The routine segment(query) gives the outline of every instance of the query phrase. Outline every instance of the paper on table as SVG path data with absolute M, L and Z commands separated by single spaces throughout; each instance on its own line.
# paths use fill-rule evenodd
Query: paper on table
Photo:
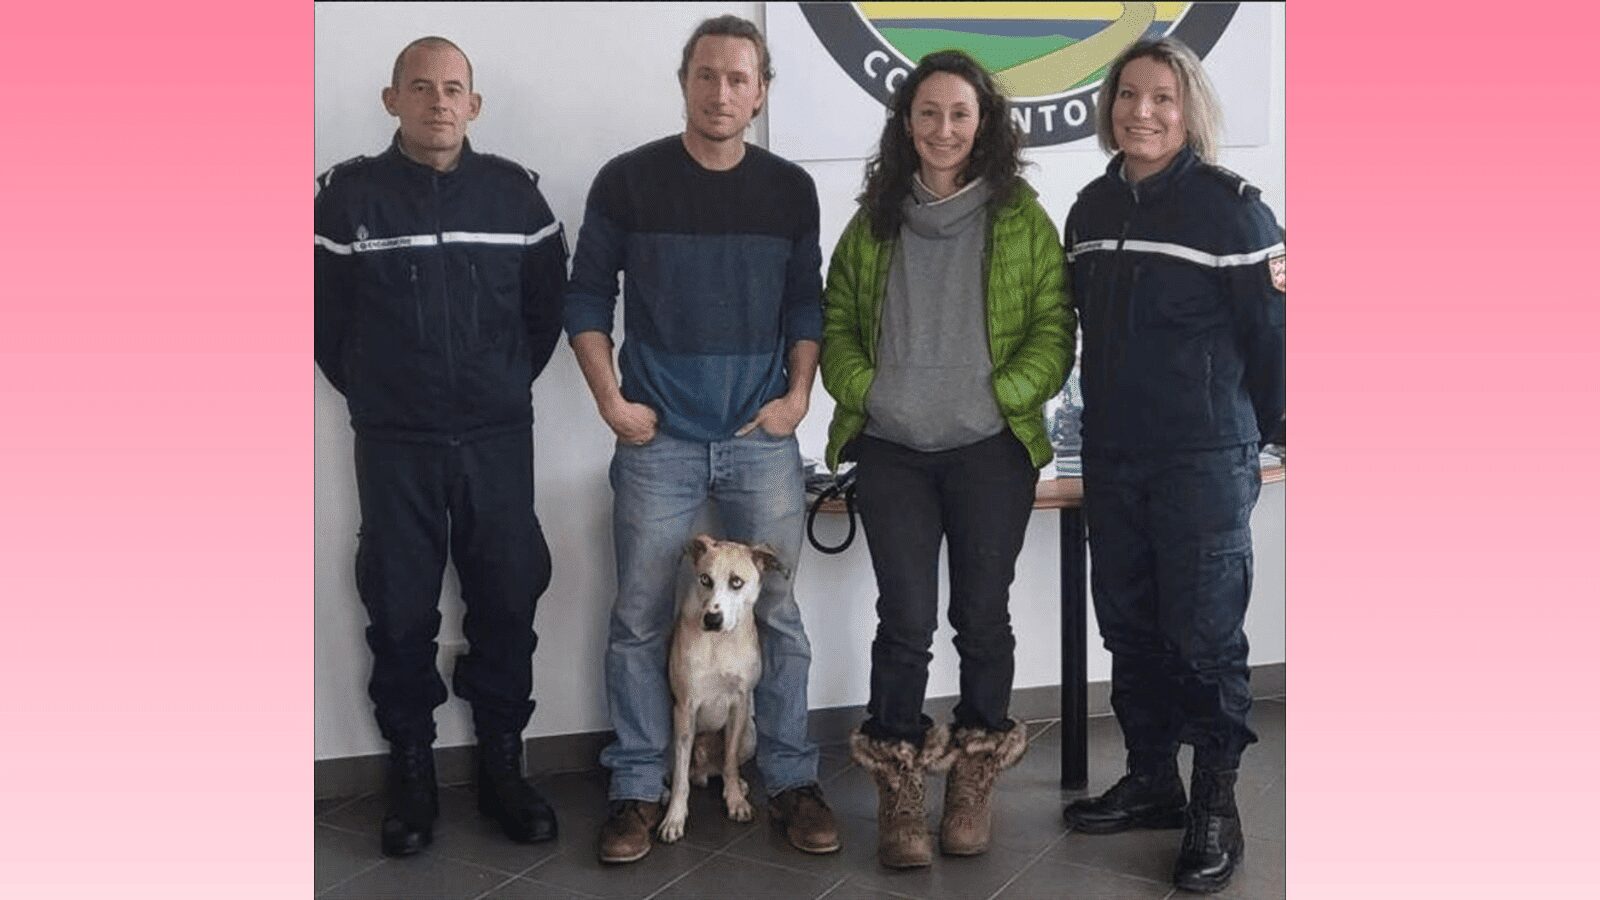
M 1082 478 L 1082 457 L 1078 455 L 1056 456 L 1054 466 L 1045 466 L 1040 473 L 1040 480 L 1049 480 L 1057 478 Z M 1285 458 L 1280 455 L 1283 449 L 1272 445 L 1273 449 L 1262 449 L 1257 460 L 1262 469 L 1285 465 Z

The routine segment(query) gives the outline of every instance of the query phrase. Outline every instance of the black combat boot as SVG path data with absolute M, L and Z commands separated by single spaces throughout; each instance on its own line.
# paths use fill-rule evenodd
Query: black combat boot
M 431 744 L 392 744 L 390 751 L 385 813 L 381 826 L 381 851 L 388 856 L 407 856 L 415 854 L 432 843 L 434 823 L 438 815 L 438 793 Z
M 553 840 L 557 837 L 557 821 L 553 809 L 537 791 L 525 781 L 522 774 L 523 742 L 520 734 L 512 732 L 479 736 L 477 776 L 478 804 L 480 812 L 496 821 L 508 837 L 520 843 L 535 843 Z
M 1226 888 L 1237 865 L 1242 861 L 1244 849 L 1242 830 L 1234 793 L 1238 770 L 1216 771 L 1197 767 L 1193 770 L 1191 800 L 1186 818 L 1186 828 L 1173 878 L 1175 886 L 1183 890 L 1204 893 L 1215 893 Z
M 1111 834 L 1135 828 L 1160 829 L 1174 829 L 1184 826 L 1185 795 L 1175 760 L 1150 768 L 1132 769 L 1101 796 L 1074 801 L 1064 809 L 1064 820 L 1077 831 L 1090 834 Z

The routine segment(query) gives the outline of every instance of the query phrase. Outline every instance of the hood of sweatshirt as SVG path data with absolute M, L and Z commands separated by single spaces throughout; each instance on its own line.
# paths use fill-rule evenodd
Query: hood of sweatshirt
M 981 177 L 941 200 L 926 187 L 918 175 L 914 174 L 912 180 L 912 190 L 904 202 L 904 223 L 915 234 L 924 238 L 935 239 L 953 236 L 983 221 L 986 207 L 992 193 L 988 184 Z

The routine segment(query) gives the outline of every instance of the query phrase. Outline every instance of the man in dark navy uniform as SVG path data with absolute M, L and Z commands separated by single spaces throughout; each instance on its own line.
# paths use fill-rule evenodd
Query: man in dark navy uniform
M 471 650 L 455 661 L 453 689 L 471 704 L 478 741 L 478 806 L 519 843 L 554 839 L 555 813 L 522 776 L 522 733 L 535 706 L 530 696 L 535 603 L 550 581 L 550 556 L 534 510 L 530 388 L 558 340 L 566 259 L 564 238 L 530 171 L 508 160 L 475 152 L 466 139 L 467 126 L 482 110 L 466 54 L 445 38 L 425 37 L 402 49 L 382 99 L 400 127 L 386 152 L 341 163 L 320 177 L 316 202 L 315 353 L 318 367 L 349 403 L 362 522 L 355 571 L 374 662 L 369 687 L 380 729 L 391 748 L 386 812 L 380 829 L 385 854 L 411 855 L 430 843 L 439 804 L 432 756 L 433 710 L 447 698 L 437 666 L 438 602 L 447 557 L 454 560 L 466 609 L 463 628 Z

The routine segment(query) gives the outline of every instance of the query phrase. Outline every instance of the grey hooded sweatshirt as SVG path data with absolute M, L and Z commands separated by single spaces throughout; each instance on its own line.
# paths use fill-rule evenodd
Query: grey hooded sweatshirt
M 880 327 L 876 371 L 867 399 L 866 435 L 930 453 L 965 446 L 998 434 L 1006 427 L 994 395 L 988 339 L 982 259 L 989 222 L 989 187 L 981 178 L 941 201 L 915 176 L 911 194 L 905 201 L 903 222 L 891 261 Z

